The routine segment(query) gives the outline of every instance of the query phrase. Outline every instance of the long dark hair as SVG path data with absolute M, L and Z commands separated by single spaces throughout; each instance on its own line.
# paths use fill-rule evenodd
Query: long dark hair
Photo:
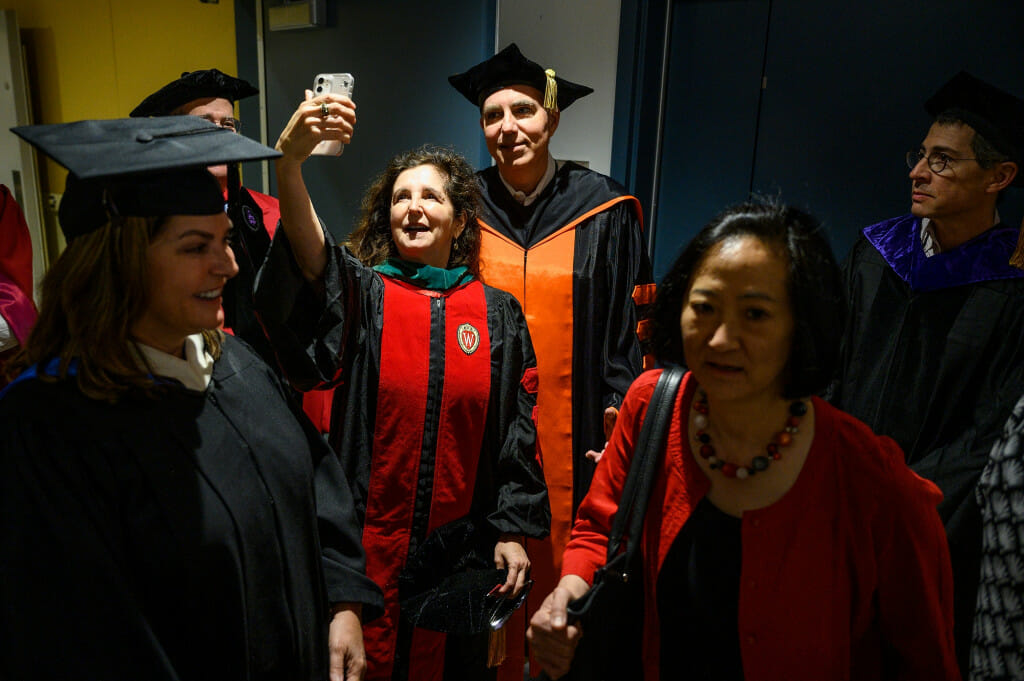
M 66 377 L 70 363 L 75 360 L 78 365 L 76 380 L 81 391 L 90 398 L 114 402 L 131 390 L 152 396 L 158 393 L 158 387 L 150 373 L 139 366 L 130 328 L 145 311 L 149 294 L 146 285 L 148 247 L 166 222 L 165 218 L 120 217 L 93 232 L 74 238 L 46 274 L 42 283 L 42 298 L 38 319 L 25 344 L 4 368 L 11 378 L 29 366 L 60 358 L 58 377 Z M 202 331 L 207 350 L 215 358 L 219 357 L 223 333 L 218 330 Z

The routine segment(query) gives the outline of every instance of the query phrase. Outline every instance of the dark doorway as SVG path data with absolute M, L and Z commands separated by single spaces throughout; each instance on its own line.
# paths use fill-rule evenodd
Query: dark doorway
M 963 68 L 1020 96 L 1024 94 L 1024 3 L 995 0 L 936 0 L 927 4 L 878 0 L 850 3 L 839 0 L 623 0 L 623 13 L 636 12 L 633 24 L 624 21 L 622 53 L 637 55 L 635 68 L 663 72 L 664 94 L 650 90 L 651 77 L 633 79 L 632 97 L 641 102 L 618 124 L 632 131 L 657 126 L 661 136 L 616 134 L 632 146 L 625 155 L 634 162 L 614 169 L 644 202 L 652 232 L 656 276 L 662 276 L 678 251 L 713 214 L 757 191 L 807 209 L 824 221 L 838 256 L 844 256 L 862 227 L 909 210 L 908 181 L 902 155 L 922 140 L 930 123 L 922 102 L 949 77 Z M 1018 226 L 1024 213 L 1024 191 L 1012 189 L 999 209 L 1005 223 Z M 649 49 L 660 39 L 666 50 Z

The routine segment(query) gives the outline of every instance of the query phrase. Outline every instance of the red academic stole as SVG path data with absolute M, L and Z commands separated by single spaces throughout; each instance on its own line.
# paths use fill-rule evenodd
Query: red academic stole
M 385 276 L 379 384 L 363 544 L 367 552 L 367 573 L 384 590 L 386 614 L 363 628 L 368 662 L 367 679 L 391 679 L 398 626 L 398 576 L 404 566 L 409 547 L 423 451 L 433 446 L 435 456 L 427 532 L 466 515 L 470 512 L 488 405 L 491 373 L 486 303 L 483 286 L 475 281 L 445 292 L 429 291 Z M 426 681 L 442 679 L 444 656 L 444 634 L 417 629 L 413 634 L 410 658 L 410 678 Z M 442 390 L 434 442 L 424 442 L 428 415 L 438 412 L 428 402 L 438 396 L 431 393 L 430 360 L 438 361 L 443 351 Z M 432 311 L 443 311 L 443 337 L 432 337 Z

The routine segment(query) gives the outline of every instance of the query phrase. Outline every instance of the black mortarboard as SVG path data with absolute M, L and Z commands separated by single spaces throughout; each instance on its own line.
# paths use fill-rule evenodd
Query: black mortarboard
M 211 97 L 227 99 L 232 102 L 257 94 L 259 90 L 246 81 L 230 76 L 216 69 L 208 69 L 182 73 L 180 78 L 166 85 L 147 97 L 130 113 L 130 117 L 164 116 L 169 115 L 183 105 L 194 100 Z
M 593 92 L 592 88 L 569 81 L 555 75 L 555 70 L 544 68 L 524 56 L 514 42 L 492 57 L 476 65 L 463 73 L 452 75 L 448 79 L 452 86 L 479 108 L 487 96 L 500 89 L 514 85 L 530 85 L 544 94 L 544 108 L 557 111 L 568 108 L 574 101 Z
M 942 86 L 925 104 L 926 111 L 934 117 L 947 112 L 969 125 L 999 151 L 1018 164 L 1019 170 L 1013 184 L 1017 186 L 1024 186 L 1024 101 L 962 70 Z
M 145 217 L 173 215 L 206 215 L 224 211 L 224 198 L 218 182 L 205 168 L 212 165 L 277 157 L 279 152 L 196 116 L 167 116 L 169 117 L 80 121 L 71 123 L 15 127 L 12 131 L 68 169 L 70 173 L 59 211 L 60 226 L 68 240 L 104 226 L 113 215 Z

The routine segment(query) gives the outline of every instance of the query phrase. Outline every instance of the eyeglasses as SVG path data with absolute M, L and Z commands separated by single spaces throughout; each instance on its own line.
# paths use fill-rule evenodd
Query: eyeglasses
M 954 158 L 943 152 L 933 152 L 926 156 L 922 150 L 912 150 L 907 152 L 906 157 L 907 168 L 914 169 L 922 158 L 926 159 L 927 164 L 931 171 L 937 174 L 941 174 L 949 168 L 951 163 L 955 161 L 977 161 L 980 159 L 974 158 Z
M 518 595 L 514 598 L 509 598 L 498 592 L 502 585 L 498 585 L 487 594 L 486 599 L 494 603 L 488 605 L 489 616 L 488 621 L 490 628 L 494 631 L 501 629 L 514 613 L 525 601 L 533 585 L 533 580 L 528 580 Z
M 203 114 L 205 115 L 199 116 L 213 123 L 224 129 L 234 132 L 240 132 L 241 128 L 241 123 L 238 119 L 231 117 L 224 118 L 219 121 L 215 120 L 212 116 Z

